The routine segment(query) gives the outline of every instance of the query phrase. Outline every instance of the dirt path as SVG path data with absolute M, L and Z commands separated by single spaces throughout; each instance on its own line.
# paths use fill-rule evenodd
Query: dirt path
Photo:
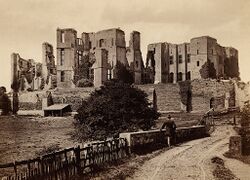
M 197 179 L 205 180 L 214 179 L 212 172 L 214 167 L 211 162 L 211 158 L 215 156 L 223 157 L 222 154 L 228 150 L 228 144 L 230 136 L 235 133 L 231 126 L 217 126 L 216 130 L 210 137 L 189 142 L 183 144 L 166 151 L 152 159 L 146 162 L 130 179 L 153 179 L 151 180 L 160 179 L 176 179 L 180 180 Z M 244 175 L 239 175 L 240 173 L 234 173 L 235 171 L 238 172 L 237 168 L 237 164 L 240 164 L 245 167 L 245 171 L 241 173 L 250 172 L 250 166 L 246 165 L 247 164 L 242 165 L 241 162 L 233 163 L 231 162 L 235 160 L 228 159 L 224 157 L 226 165 L 229 169 L 232 164 L 235 169 L 232 169 L 233 173 L 239 178 L 244 179 Z

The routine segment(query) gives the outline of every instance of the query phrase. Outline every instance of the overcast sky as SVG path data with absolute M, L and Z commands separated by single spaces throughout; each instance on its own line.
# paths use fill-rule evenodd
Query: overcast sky
M 0 81 L 0 85 L 10 87 L 10 56 L 12 52 L 17 52 L 24 58 L 34 59 L 41 62 L 42 54 L 42 43 L 46 41 L 50 43 L 55 47 L 56 37 L 56 28 L 75 28 L 79 33 L 86 32 L 94 32 L 109 28 L 119 27 L 125 31 L 127 44 L 128 44 L 129 33 L 134 30 L 141 32 L 141 44 L 144 60 L 146 55 L 146 48 L 149 43 L 164 41 L 175 43 L 189 42 L 190 38 L 204 35 L 208 35 L 217 39 L 219 44 L 223 46 L 232 46 L 239 50 L 240 77 L 245 81 L 250 81 L 250 1 L 246 0 L 144 0 L 0 0 Z

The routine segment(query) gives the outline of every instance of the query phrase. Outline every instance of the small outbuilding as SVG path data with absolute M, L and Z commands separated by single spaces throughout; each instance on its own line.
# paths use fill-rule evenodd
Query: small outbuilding
M 72 112 L 71 106 L 68 104 L 55 104 L 44 108 L 43 111 L 44 109 L 44 116 L 61 116 L 61 117 L 65 115 L 67 113 Z

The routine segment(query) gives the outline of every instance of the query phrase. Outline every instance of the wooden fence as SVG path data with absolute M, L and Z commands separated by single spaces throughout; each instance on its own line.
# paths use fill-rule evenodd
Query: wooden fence
M 11 180 L 54 180 L 73 179 L 76 177 L 82 177 L 88 173 L 94 173 L 96 168 L 100 165 L 104 163 L 111 162 L 123 158 L 127 156 L 127 143 L 125 139 L 121 138 L 89 144 L 81 148 L 79 147 L 66 149 L 62 151 L 57 152 L 50 154 L 37 158 L 23 161 L 0 165 L 0 171 L 2 179 Z

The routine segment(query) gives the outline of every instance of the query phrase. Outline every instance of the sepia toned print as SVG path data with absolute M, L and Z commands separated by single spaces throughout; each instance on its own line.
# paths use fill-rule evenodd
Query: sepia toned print
M 0 180 L 91 179 L 201 179 L 239 179 L 248 180 L 250 176 L 250 113 L 249 54 L 250 38 L 249 13 L 250 3 L 244 0 L 236 1 L 232 0 L 208 1 L 193 0 L 189 1 L 179 0 L 175 1 L 163 0 L 150 1 L 146 0 L 127 1 L 123 0 L 77 0 L 69 1 L 16 0 L 8 2 L 1 2 L 0 11 L 1 32 L 0 53 L 1 60 L 0 75 Z

